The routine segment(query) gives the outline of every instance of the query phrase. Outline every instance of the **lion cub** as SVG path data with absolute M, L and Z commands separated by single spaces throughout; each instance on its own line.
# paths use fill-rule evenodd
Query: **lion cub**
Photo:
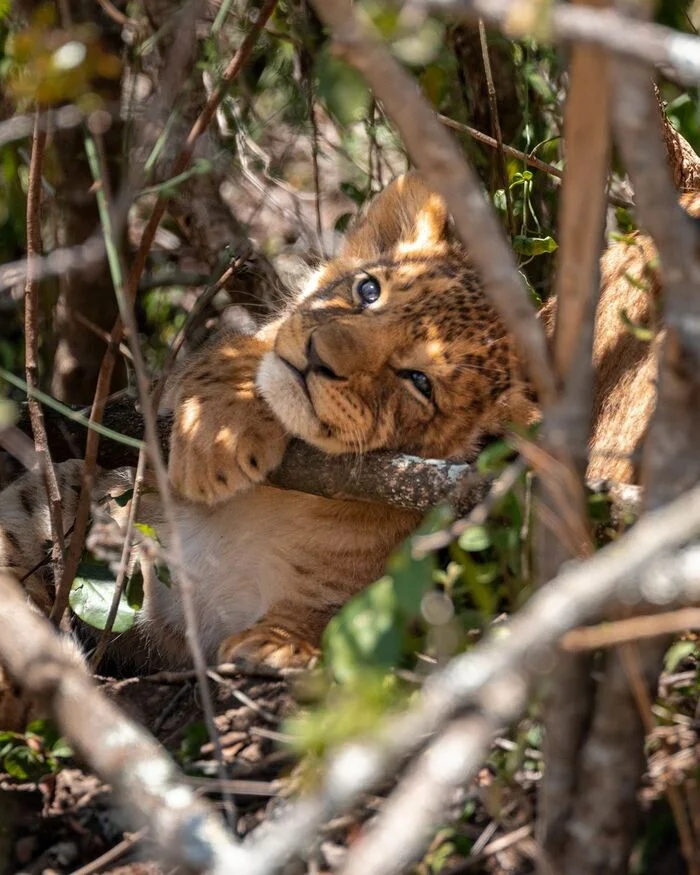
M 253 336 L 223 333 L 181 367 L 172 392 L 175 415 L 168 472 L 177 497 L 177 523 L 189 574 L 194 582 L 197 623 L 207 658 L 212 662 L 243 655 L 281 666 L 307 660 L 330 617 L 353 595 L 381 575 L 389 553 L 418 523 L 418 513 L 366 502 L 332 500 L 266 486 L 266 476 L 279 465 L 291 435 L 331 453 L 361 454 L 377 449 L 470 460 L 489 437 L 501 434 L 510 422 L 530 423 L 538 412 L 522 375 L 512 339 L 487 299 L 465 250 L 450 237 L 445 204 L 413 173 L 395 180 L 371 204 L 365 216 L 346 238 L 338 257 L 321 266 L 293 304 Z M 618 313 L 626 306 L 635 320 L 650 303 L 636 286 L 623 280 L 624 271 L 644 273 L 644 260 L 633 246 L 625 250 L 624 267 L 603 268 L 604 284 L 595 354 L 602 374 L 596 404 L 598 419 L 593 444 L 615 452 L 632 450 L 644 429 L 654 396 L 648 373 L 654 350 L 626 333 Z M 30 568 L 40 558 L 48 524 L 39 491 L 16 485 L 13 502 L 5 492 L 0 510 L 0 565 Z M 140 627 L 157 664 L 175 666 L 187 661 L 183 614 L 177 588 L 177 569 L 172 569 L 176 581 L 171 589 L 147 578 Z M 142 509 L 143 519 L 156 528 L 166 550 L 170 539 L 156 501 L 151 496 Z M 608 468 L 595 456 L 595 476 L 625 476 L 624 465 Z M 76 463 L 66 463 L 66 488 L 79 475 Z M 639 372 L 634 397 L 626 383 Z M 641 243 L 645 259 L 650 244 Z M 609 429 L 612 419 L 624 425 Z

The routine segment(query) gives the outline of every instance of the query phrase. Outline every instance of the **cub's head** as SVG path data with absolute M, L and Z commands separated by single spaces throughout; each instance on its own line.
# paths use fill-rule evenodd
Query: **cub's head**
M 499 434 L 509 421 L 529 421 L 535 412 L 519 373 L 513 342 L 487 299 L 463 249 L 449 239 L 446 206 L 414 173 L 399 178 L 373 200 L 363 220 L 350 232 L 338 257 L 321 267 L 279 328 L 273 352 L 267 354 L 258 373 L 258 387 L 288 431 L 328 452 L 341 453 L 383 449 L 416 453 L 424 456 L 469 458 L 487 435 Z

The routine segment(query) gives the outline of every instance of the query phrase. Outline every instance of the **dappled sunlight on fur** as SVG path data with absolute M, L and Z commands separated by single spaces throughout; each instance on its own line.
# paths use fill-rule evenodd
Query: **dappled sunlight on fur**
M 419 513 L 370 503 L 335 500 L 272 488 L 264 483 L 282 459 L 291 435 L 331 453 L 363 454 L 377 449 L 470 460 L 489 439 L 504 434 L 512 424 L 529 425 L 540 415 L 512 339 L 487 298 L 466 252 L 451 236 L 445 205 L 413 173 L 395 181 L 373 200 L 336 257 L 319 267 L 282 313 L 252 336 L 226 330 L 180 366 L 168 391 L 174 412 L 169 471 L 175 494 L 178 534 L 194 589 L 197 629 L 208 660 L 244 653 L 280 666 L 309 659 L 329 618 L 353 595 L 382 574 L 388 554 L 418 522 Z M 653 405 L 657 337 L 649 343 L 624 326 L 622 311 L 629 322 L 657 330 L 656 303 L 659 291 L 652 243 L 642 236 L 610 246 L 602 261 L 602 290 L 594 348 L 597 379 L 590 476 L 631 480 L 635 470 L 627 457 L 640 446 Z M 25 478 L 3 495 L 4 511 L 0 519 L 0 564 L 24 573 L 44 554 L 49 522 L 38 478 Z M 138 635 L 156 666 L 178 666 L 188 662 L 176 568 L 172 589 L 147 574 Z M 155 528 L 166 556 L 174 533 L 164 527 L 158 501 L 149 494 L 141 509 L 141 518 Z M 40 579 L 31 575 L 26 588 L 39 603 L 46 594 Z M 79 476 L 80 463 L 70 462 L 63 480 L 68 493 Z M 557 307 L 553 301 L 542 312 L 543 325 L 550 333 Z M 66 529 L 75 505 L 74 497 L 66 502 Z

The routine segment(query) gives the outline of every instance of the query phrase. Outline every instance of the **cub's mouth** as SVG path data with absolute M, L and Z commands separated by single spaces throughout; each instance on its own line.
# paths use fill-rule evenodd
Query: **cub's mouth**
M 312 402 L 304 373 L 276 353 L 271 351 L 264 356 L 259 367 L 256 381 L 259 391 L 274 413 L 288 432 L 328 452 L 340 453 L 348 451 L 345 445 L 333 437 L 331 428 L 320 420 Z
M 277 356 L 280 361 L 287 367 L 308 399 L 313 410 L 313 403 L 309 391 L 306 378 L 306 373 L 302 371 L 282 356 Z

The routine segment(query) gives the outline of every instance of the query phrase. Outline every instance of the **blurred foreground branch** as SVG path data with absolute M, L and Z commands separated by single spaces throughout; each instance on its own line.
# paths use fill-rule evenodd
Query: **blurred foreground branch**
M 322 824 L 400 768 L 405 759 L 437 734 L 390 800 L 372 832 L 354 846 L 348 861 L 348 872 L 369 871 L 360 864 L 371 860 L 373 875 L 396 872 L 419 854 L 437 824 L 442 822 L 453 790 L 468 780 L 481 763 L 494 732 L 521 713 L 527 689 L 555 665 L 560 638 L 573 628 L 596 619 L 614 603 L 663 605 L 700 599 L 700 547 L 695 545 L 674 553 L 700 530 L 700 486 L 663 508 L 650 514 L 625 535 L 586 561 L 569 567 L 541 588 L 507 626 L 507 636 L 501 625 L 479 645 L 456 658 L 427 681 L 414 707 L 384 723 L 374 738 L 349 744 L 331 757 L 322 791 L 293 803 L 288 811 L 243 847 L 238 846 L 204 805 L 179 780 L 178 772 L 150 737 L 109 704 L 64 652 L 47 623 L 27 607 L 18 586 L 6 575 L 0 576 L 0 660 L 25 689 L 48 705 L 61 729 L 89 764 L 120 793 L 134 819 L 148 824 L 166 859 L 199 872 L 245 872 L 249 875 L 271 874 L 313 842 Z M 422 785 L 422 807 L 407 820 L 397 818 L 418 783 Z M 466 707 L 473 708 L 473 717 L 462 716 Z
M 234 839 L 225 830 L 219 816 L 184 781 L 177 768 L 153 737 L 127 717 L 98 690 L 74 657 L 70 659 L 64 646 L 47 621 L 29 607 L 18 583 L 8 574 L 0 573 L 0 660 L 23 689 L 51 713 L 77 753 L 106 781 L 112 785 L 132 819 L 140 825 L 148 824 L 150 832 L 160 848 L 163 860 L 192 872 L 236 871 L 238 853 Z M 224 857 L 230 869 L 223 869 Z

